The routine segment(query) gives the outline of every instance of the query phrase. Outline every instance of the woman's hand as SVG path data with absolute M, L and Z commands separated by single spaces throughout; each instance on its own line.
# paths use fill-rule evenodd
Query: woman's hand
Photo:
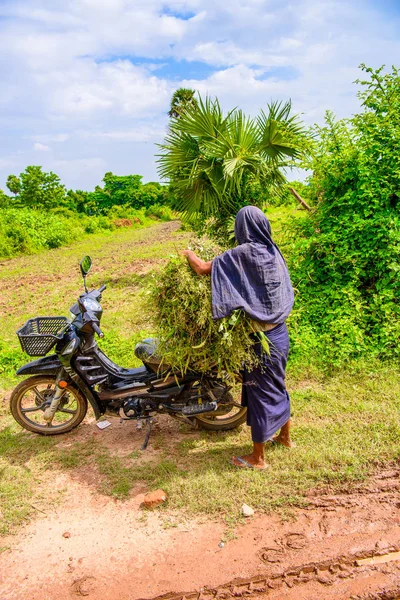
M 197 275 L 207 275 L 211 273 L 212 267 L 212 261 L 205 262 L 197 256 L 192 250 L 187 249 L 183 251 L 183 255 L 187 258 L 189 264 L 193 270 Z

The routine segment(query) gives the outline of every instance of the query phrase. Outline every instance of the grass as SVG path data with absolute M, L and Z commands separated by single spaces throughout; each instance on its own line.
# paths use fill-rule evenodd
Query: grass
M 243 454 L 249 450 L 249 431 L 244 427 L 241 432 L 202 433 L 185 437 L 175 447 L 164 452 L 162 458 L 154 464 L 126 466 L 121 458 L 102 456 L 101 471 L 106 477 L 106 490 L 113 495 L 123 498 L 128 487 L 140 480 L 146 481 L 150 487 L 162 487 L 170 496 L 170 508 L 183 509 L 193 513 L 234 515 L 243 501 L 259 509 L 268 510 L 281 506 L 299 503 L 305 491 L 322 482 L 335 485 L 363 479 L 377 463 L 398 459 L 400 454 L 398 443 L 399 378 L 391 369 L 369 376 L 339 374 L 321 387 L 313 383 L 304 388 L 293 382 L 291 386 L 295 428 L 293 434 L 298 447 L 291 451 L 284 448 L 270 448 L 267 452 L 268 470 L 264 472 L 234 469 L 229 463 L 230 456 Z M 123 488 L 118 486 L 123 481 Z
M 93 268 L 88 277 L 88 284 L 91 288 L 106 284 L 107 288 L 103 295 L 102 303 L 104 310 L 102 325 L 106 335 L 101 344 L 114 360 L 121 361 L 122 366 L 136 366 L 133 350 L 136 341 L 151 333 L 151 323 L 145 297 L 138 293 L 150 271 L 154 269 L 179 248 L 185 246 L 188 233 L 163 234 L 164 228 L 174 227 L 170 224 L 135 230 L 123 229 L 111 233 L 95 234 L 68 247 L 48 251 L 35 256 L 22 256 L 0 263 L 0 317 L 2 324 L 0 335 L 0 388 L 6 389 L 16 382 L 13 371 L 28 359 L 21 351 L 15 331 L 30 317 L 44 315 L 68 315 L 69 308 L 84 289 L 78 263 L 86 253 L 93 257 Z
M 79 431 L 54 439 L 41 437 L 22 431 L 9 415 L 6 404 L 0 413 L 0 536 L 13 531 L 48 503 L 58 501 L 57 492 L 51 489 L 51 475 L 58 471 L 68 472 L 72 478 L 89 468 L 95 475 L 93 489 L 122 501 L 129 497 L 137 484 L 144 482 L 151 490 L 161 486 L 169 495 L 164 527 L 174 526 L 173 510 L 183 515 L 200 514 L 225 518 L 228 540 L 233 534 L 233 527 L 239 518 L 239 509 L 243 501 L 259 511 L 278 510 L 289 516 L 291 506 L 303 504 L 306 491 L 318 485 L 342 486 L 363 479 L 380 464 L 398 460 L 400 456 L 398 418 L 400 403 L 400 374 L 398 366 L 358 362 L 328 379 L 295 363 L 289 366 L 288 387 L 292 397 L 294 450 L 271 448 L 266 451 L 269 469 L 263 472 L 236 469 L 229 465 L 230 456 L 248 452 L 251 446 L 248 427 L 244 427 L 239 431 L 212 433 L 188 430 L 184 425 L 172 438 L 170 431 L 158 430 L 150 439 L 154 450 L 150 455 L 130 447 L 125 454 L 104 445 L 99 438 L 82 441 Z M 151 332 L 151 319 L 146 308 L 146 297 L 139 294 L 149 273 L 179 247 L 186 245 L 187 234 L 166 232 L 163 225 L 148 229 L 132 231 L 121 230 L 111 235 L 94 235 L 82 242 L 35 256 L 17 258 L 1 264 L 0 287 L 3 349 L 0 347 L 0 379 L 3 390 L 9 391 L 15 381 L 12 370 L 27 360 L 20 351 L 14 332 L 28 317 L 40 314 L 64 314 L 82 288 L 77 264 L 84 253 L 92 254 L 94 265 L 88 281 L 92 287 L 105 283 L 103 328 L 106 334 L 103 345 L 112 358 L 127 366 L 133 365 L 133 341 Z

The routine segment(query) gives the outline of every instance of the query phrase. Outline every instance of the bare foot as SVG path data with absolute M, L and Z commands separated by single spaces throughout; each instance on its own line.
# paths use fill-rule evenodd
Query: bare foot
M 278 444 L 285 446 L 287 448 L 295 448 L 296 444 L 292 441 L 290 437 L 282 436 L 280 433 L 272 438 L 272 442 Z
M 265 462 L 262 457 L 257 457 L 252 454 L 240 457 L 232 457 L 231 462 L 232 465 L 237 467 L 244 468 L 252 468 L 262 470 L 266 469 L 268 465 Z M 251 467 L 247 466 L 251 464 Z M 247 465 L 244 463 L 248 463 Z

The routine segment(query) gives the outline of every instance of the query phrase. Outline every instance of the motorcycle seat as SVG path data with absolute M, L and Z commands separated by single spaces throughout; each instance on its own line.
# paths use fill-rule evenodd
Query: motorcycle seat
M 132 385 L 132 381 L 143 382 L 147 381 L 151 376 L 152 371 L 144 366 L 136 368 L 130 369 L 125 369 L 121 370 L 119 374 L 123 379 L 122 381 L 118 381 L 111 386 L 111 389 L 115 389 L 126 386 Z
M 135 356 L 141 360 L 145 363 L 154 364 L 160 364 L 161 358 L 157 354 L 157 350 L 159 343 L 157 339 L 153 338 L 147 338 L 141 342 L 137 343 L 134 350 Z

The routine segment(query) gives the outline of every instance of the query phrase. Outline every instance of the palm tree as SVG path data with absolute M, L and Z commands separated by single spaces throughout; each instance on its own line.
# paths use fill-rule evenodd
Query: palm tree
M 188 88 L 178 88 L 174 93 L 171 99 L 170 109 L 168 113 L 170 118 L 179 118 L 186 110 L 190 109 L 197 108 L 198 104 L 195 95 L 195 90 Z
M 219 222 L 225 222 L 242 206 L 251 202 L 249 191 L 251 183 L 256 181 L 272 190 L 279 190 L 286 182 L 282 169 L 299 156 L 305 145 L 305 131 L 297 116 L 291 116 L 291 102 L 269 104 L 267 112 L 261 111 L 258 117 L 253 119 L 244 115 L 241 110 L 235 109 L 224 115 L 217 99 L 213 100 L 208 97 L 204 101 L 200 98 L 197 108 L 189 107 L 176 119 L 172 121 L 158 157 L 158 170 L 161 178 L 171 183 L 176 201 L 176 208 L 184 213 L 184 217 L 199 216 L 203 218 L 214 216 Z

